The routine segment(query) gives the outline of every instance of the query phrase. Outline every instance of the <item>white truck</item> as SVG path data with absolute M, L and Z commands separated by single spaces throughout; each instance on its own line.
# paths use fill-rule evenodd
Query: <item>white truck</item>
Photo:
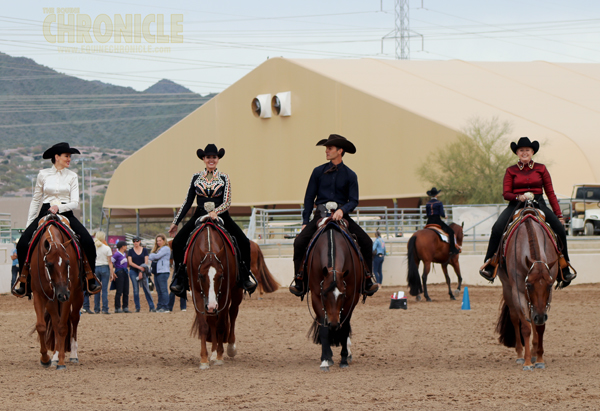
M 580 184 L 574 185 L 571 198 L 569 235 L 577 235 L 581 233 L 587 236 L 591 236 L 600 232 L 600 184 Z

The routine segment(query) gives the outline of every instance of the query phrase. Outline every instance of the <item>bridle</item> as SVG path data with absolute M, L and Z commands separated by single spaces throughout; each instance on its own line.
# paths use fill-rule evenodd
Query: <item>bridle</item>
M 194 290 L 194 281 L 191 282 L 191 290 L 195 309 L 199 314 L 211 316 L 217 316 L 228 305 L 230 289 L 229 285 L 230 279 L 230 268 L 228 265 L 227 274 L 227 292 L 225 301 L 223 305 L 213 313 L 208 313 L 206 309 L 208 305 L 208 297 L 204 290 L 201 280 L 201 275 L 200 271 L 207 258 L 209 263 L 212 263 L 213 257 L 219 265 L 221 269 L 221 272 L 226 273 L 223 264 L 216 254 L 212 250 L 210 227 L 206 225 L 208 245 L 208 251 L 198 265 L 197 276 L 196 280 L 199 285 L 199 291 L 203 300 L 204 311 L 199 311 Z M 217 303 L 219 300 L 222 293 L 223 279 L 221 279 L 216 295 Z M 227 246 L 224 244 L 226 255 L 227 259 Z
M 531 273 L 536 264 L 543 264 L 546 268 L 552 284 L 553 282 L 552 276 L 550 274 L 550 268 L 546 262 L 537 260 L 533 262 L 526 275 L 524 280 L 525 284 L 526 295 L 528 307 L 530 314 L 530 319 L 533 318 L 533 305 L 531 304 L 531 300 L 529 292 L 529 288 L 527 287 L 529 274 Z M 551 304 L 551 298 L 549 298 L 545 308 L 544 314 L 549 311 Z
M 50 225 L 46 230 L 50 236 L 50 240 L 46 239 L 43 241 L 48 241 L 49 245 L 48 250 L 44 254 L 42 259 L 44 263 L 44 270 L 48 284 L 52 288 L 53 294 L 52 299 L 48 296 L 42 283 L 42 277 L 39 273 L 39 265 L 41 250 L 41 244 L 38 244 L 37 248 L 38 250 L 38 278 L 41 290 L 44 295 L 49 301 L 54 302 L 56 295 L 56 288 L 52 279 L 52 277 L 48 268 L 49 264 L 47 260 L 47 256 L 49 255 L 52 250 L 52 246 L 54 246 L 58 249 L 59 245 L 64 251 L 68 256 L 68 253 L 63 243 L 56 243 L 50 231 Z M 70 289 L 71 287 L 70 264 L 68 260 L 65 260 L 65 264 L 67 265 L 67 288 Z M 72 240 L 68 240 L 66 243 L 70 242 Z M 61 234 L 61 240 L 62 238 L 62 232 Z

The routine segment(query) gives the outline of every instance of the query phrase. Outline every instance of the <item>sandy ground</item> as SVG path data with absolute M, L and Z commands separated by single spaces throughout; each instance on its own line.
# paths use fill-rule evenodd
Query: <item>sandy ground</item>
M 238 355 L 221 366 L 199 371 L 199 341 L 188 336 L 194 315 L 192 308 L 170 314 L 149 313 L 143 300 L 140 314 L 82 315 L 79 338 L 80 365 L 67 365 L 67 370 L 43 369 L 39 364 L 39 346 L 35 335 L 29 335 L 35 320 L 32 302 L 7 295 L 0 295 L 0 408 L 4 410 L 192 410 L 260 409 L 265 410 L 372 410 L 422 409 L 435 410 L 531 410 L 600 409 L 600 285 L 575 285 L 555 293 L 546 332 L 546 353 L 547 369 L 524 372 L 515 362 L 515 351 L 499 345 L 493 331 L 498 313 L 501 288 L 469 287 L 471 311 L 461 311 L 461 300 L 450 301 L 443 286 L 433 285 L 430 291 L 432 303 L 409 301 L 408 310 L 388 310 L 389 298 L 394 289 L 385 288 L 356 309 L 353 319 L 353 364 L 343 371 L 335 365 L 329 373 L 319 371 L 320 346 L 310 343 L 306 336 L 311 320 L 306 304 L 283 289 L 260 300 L 246 300 L 242 303 L 237 329 Z M 334 360 L 339 361 L 339 351 L 336 347 Z

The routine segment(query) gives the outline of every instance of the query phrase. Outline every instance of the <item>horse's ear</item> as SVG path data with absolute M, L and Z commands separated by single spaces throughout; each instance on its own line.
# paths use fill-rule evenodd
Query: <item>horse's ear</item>
M 326 267 L 323 267 L 323 273 L 324 277 L 327 277 L 328 273 L 328 271 Z
M 464 220 L 461 224 L 461 228 L 464 228 Z
M 526 256 L 526 264 L 528 268 L 532 266 L 533 264 L 533 262 L 528 258 L 530 257 L 526 255 L 525 258 Z
M 63 246 L 68 246 L 72 241 L 72 239 L 70 239 L 64 243 L 63 242 Z
M 346 270 L 343 275 L 343 278 L 346 278 L 349 273 L 349 270 Z
M 43 245 L 46 252 L 49 252 L 50 250 L 50 244 L 48 240 L 46 239 L 45 238 Z

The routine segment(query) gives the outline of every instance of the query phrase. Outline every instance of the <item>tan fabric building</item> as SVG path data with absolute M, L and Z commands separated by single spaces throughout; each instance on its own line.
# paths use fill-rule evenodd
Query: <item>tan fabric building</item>
M 233 204 L 238 212 L 252 206 L 301 204 L 311 169 L 325 162 L 324 147 L 315 147 L 316 142 L 332 133 L 344 135 L 355 143 L 358 154 L 345 156 L 344 161 L 359 175 L 361 206 L 373 200 L 391 205 L 394 198 L 402 206 L 414 206 L 416 198 L 423 196 L 428 185 L 417 178 L 415 171 L 431 151 L 452 141 L 472 117 L 508 119 L 514 126 L 514 139 L 526 135 L 543 143 L 537 159 L 549 165 L 558 195 L 569 197 L 573 183 L 600 182 L 600 162 L 595 159 L 600 150 L 598 131 L 600 121 L 600 64 L 557 64 L 545 62 L 515 63 L 476 63 L 460 61 L 397 61 L 366 59 L 356 60 L 292 60 L 276 58 L 267 61 L 152 141 L 121 164 L 111 180 L 104 201 L 112 216 L 134 216 L 137 209 L 141 216 L 173 215 L 174 209 L 180 207 L 188 188 L 192 174 L 203 168 L 203 164 L 196 156 L 196 150 L 211 142 L 227 151 L 218 168 L 231 176 Z M 253 113 L 252 101 L 258 95 L 291 92 L 291 115 L 260 118 Z

